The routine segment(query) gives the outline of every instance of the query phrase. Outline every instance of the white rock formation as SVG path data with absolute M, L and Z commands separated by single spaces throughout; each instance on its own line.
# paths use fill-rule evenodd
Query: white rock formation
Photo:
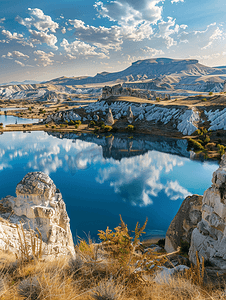
M 58 112 L 48 116 L 47 117 L 44 122 L 47 123 L 51 122 L 52 121 L 66 121 L 64 120 L 68 121 L 73 120 L 71 121 L 81 120 L 81 116 L 79 115 L 72 109 L 73 110 L 69 110 L 62 112 Z
M 65 204 L 59 191 L 49 176 L 41 172 L 32 172 L 27 174 L 17 186 L 16 189 L 16 197 L 8 196 L 0 201 L 0 249 L 14 252 L 18 252 L 20 245 L 18 231 L 16 225 L 21 223 L 23 225 L 28 245 L 30 240 L 29 235 L 30 229 L 38 233 L 37 228 L 41 232 L 43 244 L 43 253 L 46 255 L 65 255 L 70 254 L 74 257 L 75 253 L 74 246 L 70 227 L 69 218 L 67 214 Z
M 95 114 L 98 112 L 105 114 L 110 108 L 113 116 L 117 119 L 119 119 L 124 116 L 128 116 L 127 115 L 128 110 L 130 106 L 136 123 L 136 121 L 154 122 L 155 123 L 160 122 L 165 125 L 169 123 L 169 122 L 173 122 L 175 128 L 176 128 L 185 135 L 191 135 L 194 131 L 198 129 L 198 122 L 200 122 L 199 112 L 193 108 L 187 109 L 180 107 L 176 108 L 171 106 L 164 106 L 146 103 L 141 105 L 140 103 L 133 103 L 121 101 L 112 102 L 109 106 L 109 102 L 103 101 L 98 101 L 90 104 L 84 108 L 87 114 L 93 113 Z
M 111 109 L 110 107 L 109 109 L 106 117 L 105 124 L 110 126 L 114 124 L 114 120 Z
M 131 109 L 131 106 L 128 107 L 127 116 L 127 121 L 131 124 L 133 121 L 133 113 Z
M 222 158 L 222 161 L 219 168 L 213 174 L 212 182 L 212 186 L 206 190 L 203 197 L 202 208 L 202 219 L 194 230 L 192 234 L 191 241 L 191 246 L 189 252 L 189 256 L 191 261 L 195 263 L 196 261 L 196 252 L 197 250 L 200 259 L 204 258 L 205 260 L 209 260 L 213 265 L 221 269 L 226 269 L 226 158 L 225 154 Z

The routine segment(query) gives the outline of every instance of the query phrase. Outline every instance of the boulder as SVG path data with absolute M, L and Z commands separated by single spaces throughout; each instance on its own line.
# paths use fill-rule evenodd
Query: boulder
M 201 212 L 202 202 L 202 196 L 197 195 L 193 195 L 185 198 L 178 212 L 171 223 L 168 229 L 166 234 L 165 245 L 165 249 L 168 253 L 176 251 L 181 244 L 181 240 L 189 243 L 190 245 L 192 231 L 195 229 L 199 221 L 201 221 L 202 216 Z
M 44 255 L 52 256 L 65 255 L 69 254 L 75 256 L 73 240 L 70 228 L 70 222 L 62 196 L 60 192 L 56 187 L 54 183 L 49 176 L 41 172 L 32 172 L 27 174 L 17 186 L 16 189 L 16 197 L 8 196 L 0 200 L 0 250 L 7 250 L 17 254 L 20 250 L 21 245 L 20 236 L 23 236 L 23 230 L 26 242 L 29 246 L 31 242 L 31 233 L 38 234 L 39 240 L 42 239 L 42 251 Z
M 131 106 L 128 107 L 127 116 L 127 121 L 131 124 L 133 121 L 133 113 L 131 107 Z
M 192 262 L 196 264 L 196 253 L 197 251 L 200 261 L 203 258 L 214 266 L 220 269 L 226 269 L 226 158 L 224 154 L 221 162 L 219 167 L 213 174 L 212 182 L 212 186 L 205 191 L 204 194 L 202 204 L 202 219 L 192 233 L 191 242 L 191 246 L 189 252 L 189 257 Z
M 106 117 L 105 124 L 110 126 L 114 124 L 114 120 L 111 109 L 110 107 L 109 109 Z

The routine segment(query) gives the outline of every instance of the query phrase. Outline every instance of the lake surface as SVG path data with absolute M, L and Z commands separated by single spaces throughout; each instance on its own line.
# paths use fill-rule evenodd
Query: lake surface
M 148 216 L 148 222 L 146 230 L 148 236 L 163 236 L 185 197 L 191 194 L 202 194 L 211 184 L 212 174 L 218 167 L 217 162 L 202 162 L 189 159 L 189 153 L 186 149 L 186 141 L 175 140 L 152 137 L 137 137 L 118 136 L 106 138 L 102 136 L 98 137 L 91 135 L 78 136 L 74 134 L 68 134 L 64 136 L 58 133 L 54 136 L 44 132 L 33 132 L 29 133 L 15 132 L 0 135 L 0 184 L 1 198 L 7 195 L 15 195 L 15 187 L 27 173 L 33 171 L 42 171 L 48 174 L 60 190 L 64 199 L 71 222 L 71 228 L 73 236 L 77 235 L 83 237 L 88 234 L 97 239 L 98 230 L 105 230 L 108 225 L 112 229 L 120 224 L 119 213 L 130 229 L 134 230 L 137 220 L 141 225 Z
M 4 128 L 6 126 L 4 125 L 15 124 L 24 124 L 37 123 L 43 119 L 29 119 L 23 118 L 7 115 L 0 115 L 0 123 L 3 123 Z

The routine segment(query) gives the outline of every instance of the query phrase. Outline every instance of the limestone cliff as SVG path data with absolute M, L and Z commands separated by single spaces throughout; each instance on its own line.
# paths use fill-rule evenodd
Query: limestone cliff
M 192 234 L 191 241 L 191 246 L 189 252 L 189 257 L 192 262 L 196 263 L 196 252 L 197 250 L 200 259 L 204 258 L 205 260 L 209 260 L 213 265 L 221 269 L 226 269 L 226 156 L 224 155 L 222 159 L 221 163 L 219 167 L 213 174 L 212 182 L 212 186 L 206 190 L 203 197 L 202 206 L 202 219 L 197 225 Z
M 70 221 L 66 211 L 66 207 L 61 194 L 49 176 L 41 172 L 32 172 L 27 174 L 17 186 L 16 189 L 16 197 L 8 196 L 0 200 L 0 250 L 8 250 L 15 253 L 19 251 L 20 243 L 17 225 L 22 224 L 28 242 L 29 244 L 29 234 L 31 230 L 37 233 L 40 231 L 42 236 L 43 253 L 46 255 L 61 255 L 70 254 L 74 256 L 75 254 L 72 236 L 70 228 Z
M 173 252 L 177 250 L 181 243 L 181 240 L 190 243 L 191 237 L 192 232 L 197 225 L 198 222 L 201 221 L 201 212 L 202 200 L 202 196 L 197 195 L 193 195 L 187 197 L 183 202 L 178 212 L 171 223 L 167 231 L 166 235 L 165 246 L 165 250 L 168 252 Z

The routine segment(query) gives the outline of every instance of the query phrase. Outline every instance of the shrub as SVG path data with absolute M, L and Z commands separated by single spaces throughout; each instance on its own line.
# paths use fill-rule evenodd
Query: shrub
M 107 280 L 109 281 L 103 281 L 99 283 L 99 284 L 94 290 L 92 294 L 92 297 L 97 300 L 117 300 L 121 299 L 122 293 L 124 289 L 123 286 L 119 285 L 118 286 L 111 280 Z
M 147 218 L 144 224 L 140 229 L 140 225 L 137 222 L 136 227 L 134 233 L 135 233 L 134 237 L 130 236 L 127 226 L 122 219 L 121 214 L 120 217 L 121 222 L 119 226 L 115 228 L 115 232 L 111 230 L 107 227 L 106 231 L 99 230 L 99 234 L 98 235 L 100 239 L 101 239 L 103 244 L 113 257 L 114 258 L 119 261 L 120 265 L 126 265 L 130 259 L 131 255 L 133 252 L 139 241 L 139 237 L 144 233 L 145 228 L 147 224 L 148 219 Z
M 31 299 L 33 300 L 40 299 L 39 297 L 41 293 L 41 286 L 39 282 L 36 277 L 32 277 L 34 278 L 28 278 L 21 281 L 18 287 L 18 291 L 19 295 L 25 297 L 25 299 Z
M 188 146 L 189 148 L 193 148 L 195 152 L 196 151 L 199 150 L 204 150 L 204 148 L 201 143 L 195 140 L 190 138 L 188 141 Z
M 30 106 L 28 109 L 30 112 L 32 110 Z
M 78 126 L 82 124 L 83 123 L 79 120 L 77 120 L 73 122 L 78 125 Z
M 93 127 L 97 124 L 96 123 L 95 121 L 91 121 L 89 124 L 90 129 L 91 128 L 95 128 Z
M 207 100 L 208 99 L 204 98 L 200 101 L 206 102 Z
M 180 243 L 180 253 L 183 254 L 188 254 L 190 246 L 190 244 L 186 241 L 181 240 Z
M 76 129 L 80 126 L 78 124 L 75 124 L 75 129 Z
M 52 130 L 53 129 L 57 127 L 54 125 L 51 126 Z
M 210 137 L 207 135 L 204 141 L 205 145 L 206 144 L 210 142 Z
M 71 120 L 67 123 L 70 125 L 74 125 L 76 123 L 72 120 Z
M 104 127 L 104 131 L 107 132 L 111 131 L 112 129 L 112 127 L 107 125 Z
M 128 125 L 126 129 L 130 131 L 134 131 L 135 129 L 136 128 L 132 125 Z
M 213 95 L 213 92 L 209 92 L 209 95 Z
M 103 125 L 104 127 L 105 125 L 104 121 L 100 121 L 96 124 L 100 127 Z
M 159 102 L 160 102 L 160 98 L 158 97 L 156 97 L 156 101 Z
M 217 147 L 218 148 L 218 152 L 221 156 L 225 153 L 225 149 L 226 147 L 223 145 L 218 144 Z
M 158 239 L 157 245 L 161 246 L 159 247 L 164 247 L 165 245 L 165 239 L 160 239 L 159 241 Z
M 47 123 L 45 126 L 47 129 L 49 127 Z

